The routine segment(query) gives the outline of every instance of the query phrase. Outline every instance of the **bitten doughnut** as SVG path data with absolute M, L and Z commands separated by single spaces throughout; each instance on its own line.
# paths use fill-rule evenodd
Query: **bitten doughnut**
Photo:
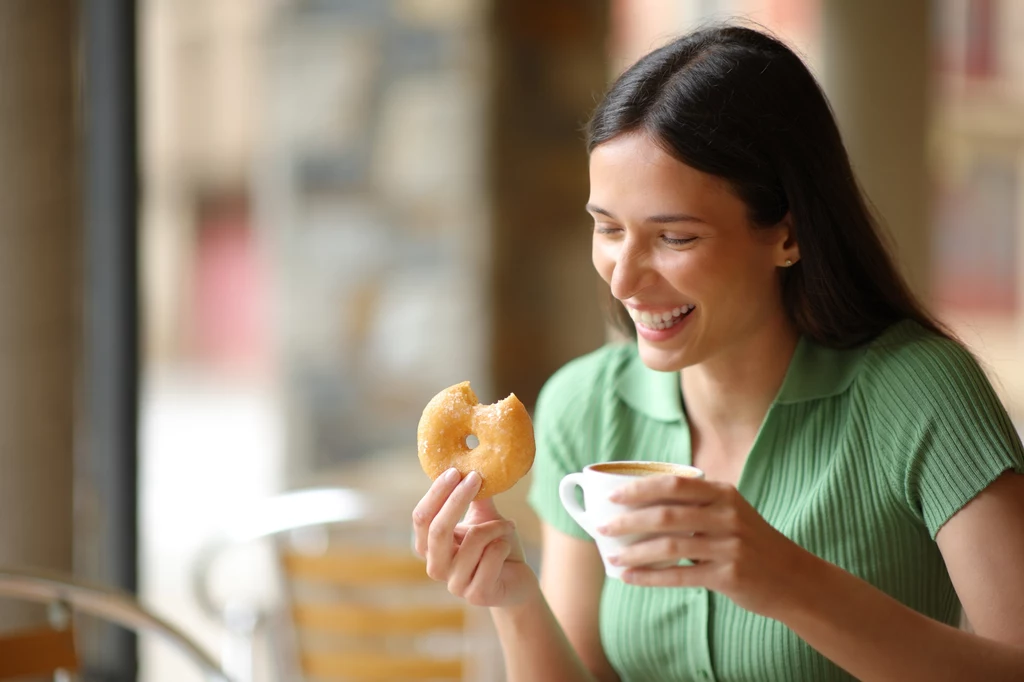
M 418 454 L 421 466 L 432 480 L 454 466 L 464 476 L 474 470 L 483 480 L 475 500 L 487 498 L 509 489 L 528 472 L 533 463 L 536 449 L 531 419 L 525 407 L 514 394 L 492 405 L 481 405 L 467 380 L 445 389 L 432 398 L 424 409 L 417 430 Z M 465 439 L 473 434 L 480 442 L 474 449 L 468 446 Z

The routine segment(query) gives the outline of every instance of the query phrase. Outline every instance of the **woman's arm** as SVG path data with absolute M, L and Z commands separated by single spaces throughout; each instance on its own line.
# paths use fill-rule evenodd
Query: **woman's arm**
M 537 591 L 523 605 L 491 609 L 505 655 L 507 675 L 510 681 L 567 682 L 580 681 L 617 682 L 618 678 L 604 654 L 599 632 L 599 606 L 604 577 L 604 568 L 594 544 L 565 535 L 546 524 L 542 524 L 542 564 L 541 579 Z
M 868 583 L 802 549 L 772 527 L 731 486 L 694 479 L 650 477 L 623 487 L 612 497 L 616 502 L 645 508 L 623 514 L 602 530 L 608 534 L 651 533 L 658 537 L 628 547 L 610 561 L 629 567 L 622 579 L 636 585 L 699 586 L 722 593 L 742 607 L 784 623 L 811 646 L 856 677 L 867 682 L 963 681 L 1014 682 L 1024 681 L 1024 585 L 1019 568 L 1024 565 L 1024 476 L 1012 473 L 997 480 L 949 520 L 937 534 L 938 544 L 976 635 L 940 623 L 914 611 Z M 636 567 L 685 557 L 697 560 L 694 565 L 660 569 Z
M 1020 682 L 1024 678 L 1024 475 L 1008 474 L 997 480 L 945 524 L 936 539 L 975 635 L 929 619 L 894 600 L 867 583 L 820 559 L 806 574 L 807 593 L 796 608 L 778 617 L 810 645 L 858 678 L 868 681 L 927 682 L 973 680 Z

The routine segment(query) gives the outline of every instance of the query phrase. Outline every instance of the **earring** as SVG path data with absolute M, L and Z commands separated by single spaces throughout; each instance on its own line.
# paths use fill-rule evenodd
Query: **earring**
M 785 262 L 785 266 L 790 266 L 793 264 L 792 260 L 788 259 Z

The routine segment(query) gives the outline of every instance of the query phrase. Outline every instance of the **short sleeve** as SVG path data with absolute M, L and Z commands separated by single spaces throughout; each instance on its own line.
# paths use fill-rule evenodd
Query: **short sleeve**
M 574 537 L 587 540 L 591 539 L 565 510 L 561 503 L 558 490 L 560 482 L 565 475 L 579 471 L 585 466 L 595 460 L 595 452 L 600 440 L 598 433 L 600 404 L 608 389 L 602 377 L 602 368 L 606 365 L 608 350 L 603 349 L 572 361 L 560 369 L 546 382 L 539 395 L 534 413 L 534 425 L 537 450 L 532 472 L 528 501 L 541 520 L 560 531 Z
M 977 360 L 959 343 L 933 335 L 903 340 L 895 349 L 880 349 L 875 363 L 873 401 L 867 408 L 875 412 L 879 426 L 876 438 L 888 453 L 889 477 L 895 492 L 925 525 L 933 539 L 947 521 L 1005 471 L 1024 472 L 1024 453 L 1020 438 L 1005 409 Z

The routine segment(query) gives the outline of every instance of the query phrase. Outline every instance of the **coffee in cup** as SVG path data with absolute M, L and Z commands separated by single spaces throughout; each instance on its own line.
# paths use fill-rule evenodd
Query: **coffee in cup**
M 689 466 L 665 462 L 623 461 L 614 461 L 590 465 L 589 468 L 597 472 L 622 476 L 639 477 L 657 475 L 675 475 L 687 477 L 701 477 L 697 468 Z
M 616 517 L 635 508 L 630 506 L 613 503 L 608 499 L 611 493 L 630 481 L 640 477 L 669 475 L 690 478 L 704 478 L 704 473 L 700 469 L 686 465 L 653 461 L 633 461 L 623 460 L 589 465 L 580 472 L 567 474 L 561 481 L 559 491 L 562 504 L 575 521 L 596 541 L 597 547 L 604 563 L 606 576 L 620 579 L 625 567 L 611 565 L 606 559 L 628 546 L 652 536 L 648 534 L 635 534 L 611 537 L 600 534 L 596 529 Z M 583 492 L 583 506 L 578 502 L 575 490 L 578 486 Z

